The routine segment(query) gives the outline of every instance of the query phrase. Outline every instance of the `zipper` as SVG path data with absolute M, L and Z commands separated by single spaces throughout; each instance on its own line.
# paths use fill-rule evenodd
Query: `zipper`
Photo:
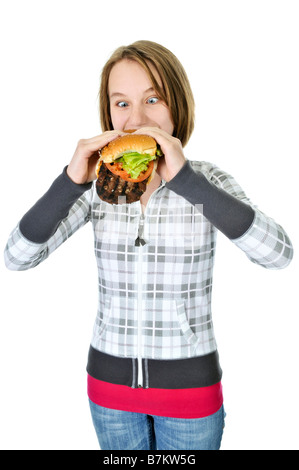
M 135 241 L 135 246 L 139 246 L 137 247 L 143 246 L 147 243 L 146 242 L 143 237 L 144 235 L 144 223 L 145 217 L 143 213 L 142 213 L 139 220 L 138 235 Z
M 145 218 L 144 213 L 141 213 L 139 221 L 138 236 L 135 241 L 135 246 L 139 247 L 138 250 L 137 286 L 138 286 L 137 305 L 137 323 L 138 327 L 137 340 L 137 364 L 138 362 L 137 384 L 138 388 L 143 388 L 143 379 L 142 356 L 142 317 L 143 287 L 143 248 L 146 243 L 144 239 L 144 224 Z
M 143 298 L 143 257 L 144 247 L 147 243 L 144 239 L 144 232 L 145 214 L 147 210 L 149 204 L 152 197 L 160 188 L 160 186 L 152 193 L 147 203 L 144 213 L 141 211 L 138 230 L 138 235 L 135 241 L 135 246 L 138 247 L 138 260 L 137 277 L 138 275 L 137 284 L 138 288 L 137 305 L 137 323 L 138 327 L 137 329 L 138 333 L 137 340 L 137 361 L 138 367 L 137 380 L 137 384 L 138 388 L 144 388 L 143 386 L 144 380 L 143 376 L 142 345 L 142 316 L 143 310 L 142 306 Z
M 142 308 L 143 294 L 142 269 L 143 259 L 142 261 L 143 255 L 143 248 L 144 244 L 139 246 L 138 261 L 138 268 L 137 272 L 138 278 L 138 291 L 137 304 L 138 308 L 137 319 L 138 326 L 137 347 L 137 359 L 138 367 L 137 384 L 138 388 L 143 388 L 143 379 L 142 356 Z

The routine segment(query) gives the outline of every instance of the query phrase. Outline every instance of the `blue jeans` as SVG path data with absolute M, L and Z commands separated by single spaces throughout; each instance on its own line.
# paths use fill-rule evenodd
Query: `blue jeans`
M 223 434 L 225 413 L 223 407 L 216 413 L 205 418 L 193 419 L 187 419 L 169 418 L 138 413 L 114 410 L 98 406 L 89 400 L 93 422 L 96 432 L 101 450 L 219 450 Z

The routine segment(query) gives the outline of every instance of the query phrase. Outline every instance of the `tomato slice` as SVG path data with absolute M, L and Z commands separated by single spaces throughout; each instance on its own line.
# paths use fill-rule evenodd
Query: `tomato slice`
M 138 177 L 139 178 L 131 178 L 129 174 L 122 167 L 122 163 L 115 162 L 111 163 L 105 163 L 106 167 L 114 174 L 129 182 L 139 182 L 143 181 L 149 177 L 153 170 L 154 166 L 154 162 L 153 160 L 149 162 L 149 164 L 147 170 L 143 172 L 142 171 Z

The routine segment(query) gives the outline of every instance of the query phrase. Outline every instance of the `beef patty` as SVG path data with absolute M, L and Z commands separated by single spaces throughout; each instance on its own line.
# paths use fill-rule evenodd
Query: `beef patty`
M 102 164 L 100 169 L 96 183 L 96 190 L 98 195 L 100 199 L 111 204 L 127 203 L 128 204 L 138 201 L 146 189 L 148 178 L 143 181 L 138 183 L 128 182 L 122 179 L 118 176 L 114 174 L 107 168 L 105 164 Z

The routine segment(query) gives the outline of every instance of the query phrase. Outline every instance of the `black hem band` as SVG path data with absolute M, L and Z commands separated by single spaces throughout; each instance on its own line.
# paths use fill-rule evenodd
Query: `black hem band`
M 177 389 L 196 388 L 211 386 L 221 381 L 222 375 L 222 371 L 219 364 L 219 359 L 218 352 L 216 351 L 206 355 L 184 359 L 164 360 L 142 359 L 143 377 L 143 388 Z M 136 358 L 126 358 L 109 355 L 101 352 L 90 346 L 88 358 L 87 371 L 93 378 L 110 383 L 129 386 L 133 388 L 138 388 L 137 378 L 138 374 L 138 362 Z

